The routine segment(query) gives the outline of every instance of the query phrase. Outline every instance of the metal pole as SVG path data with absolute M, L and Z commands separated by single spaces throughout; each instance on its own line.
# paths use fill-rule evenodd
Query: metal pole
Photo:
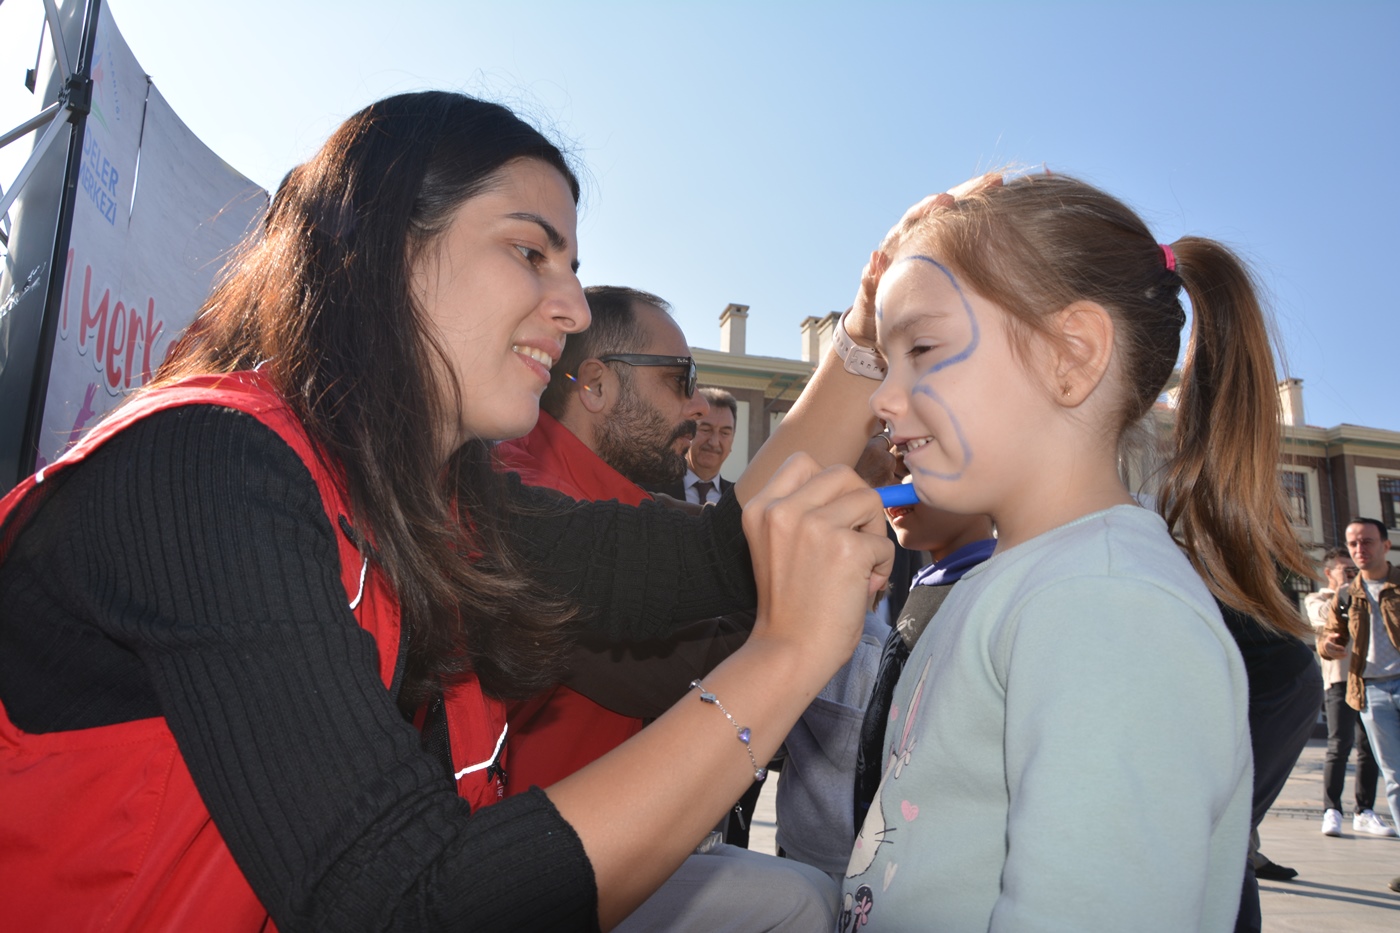
M 0 140 L 0 147 L 12 141 L 11 137 L 18 138 L 47 120 L 51 122 L 17 176 L 9 192 L 0 197 L 0 218 L 4 218 L 12 204 L 47 151 L 61 133 L 65 121 L 55 118 L 62 102 L 55 102 L 39 114 Z
M 49 288 L 46 296 L 26 420 L 20 451 L 18 476 L 7 479 L 8 483 L 16 482 L 34 471 L 65 279 L 66 255 L 71 236 L 73 214 L 78 186 L 86 121 L 91 98 L 91 71 L 101 0 L 87 0 L 77 71 L 68 73 L 67 92 L 73 132 L 70 141 L 59 219 L 50 266 Z M 65 57 L 54 0 L 45 0 L 50 28 L 54 35 L 56 53 Z

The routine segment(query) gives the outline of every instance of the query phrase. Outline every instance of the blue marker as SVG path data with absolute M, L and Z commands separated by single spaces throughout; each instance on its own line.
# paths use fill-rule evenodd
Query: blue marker
M 902 484 L 878 487 L 875 490 L 879 495 L 884 508 L 894 508 L 914 505 L 919 502 L 917 493 L 912 483 L 904 483 Z

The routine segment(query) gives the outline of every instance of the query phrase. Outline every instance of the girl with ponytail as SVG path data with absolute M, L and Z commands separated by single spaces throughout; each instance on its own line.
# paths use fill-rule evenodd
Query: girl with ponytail
M 888 425 L 923 503 L 993 517 L 1000 537 L 993 558 L 964 576 L 917 644 L 895 696 L 883 782 L 854 848 L 844 887 L 847 928 L 1228 930 L 1235 922 L 1252 807 L 1247 673 L 1216 599 L 1281 634 L 1301 631 L 1301 621 L 1276 584 L 1277 568 L 1312 572 L 1285 518 L 1275 467 L 1278 439 L 1274 367 L 1264 316 L 1245 266 L 1225 246 L 1191 236 L 1163 246 L 1123 203 L 1076 179 L 1044 173 L 1007 180 L 985 175 L 913 209 L 872 259 L 865 297 L 874 307 L 887 374 L 871 405 Z M 1177 424 L 1152 512 L 1130 494 L 1120 468 L 1124 437 L 1158 401 L 1178 360 L 1186 318 L 1183 291 L 1194 312 L 1182 369 Z

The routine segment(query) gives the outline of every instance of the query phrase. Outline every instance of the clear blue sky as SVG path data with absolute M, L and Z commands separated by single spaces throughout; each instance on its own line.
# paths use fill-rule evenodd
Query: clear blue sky
M 587 177 L 580 229 L 583 282 L 637 285 L 671 300 L 692 344 L 718 347 L 718 315 L 728 301 L 749 304 L 749 352 L 796 358 L 800 320 L 846 306 L 870 248 L 913 200 L 1004 162 L 1040 164 L 1092 180 L 1135 205 L 1164 242 L 1189 232 L 1223 239 L 1253 261 L 1272 298 L 1289 374 L 1305 379 L 1307 422 L 1328 427 L 1343 422 L 1400 430 L 1400 312 L 1395 295 L 1400 178 L 1388 167 L 1400 140 L 1400 2 L 835 3 L 478 3 L 455 0 L 289 0 L 212 4 L 175 0 L 110 0 L 110 10 L 139 61 L 187 124 L 232 165 L 269 189 L 346 115 L 386 94 L 431 87 L 459 89 L 516 104 L 577 153 Z M 0 8 L 0 123 L 7 129 L 33 110 L 19 83 L 32 56 L 41 0 L 7 0 Z

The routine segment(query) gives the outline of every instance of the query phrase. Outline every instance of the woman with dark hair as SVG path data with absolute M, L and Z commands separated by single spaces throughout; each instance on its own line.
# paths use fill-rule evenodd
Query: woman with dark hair
M 490 442 L 527 433 L 566 336 L 589 324 L 577 275 L 576 180 L 558 149 L 504 108 L 456 94 L 425 92 L 386 99 L 353 116 L 278 191 L 261 235 L 247 246 L 152 383 L 57 462 L 19 485 L 0 505 L 0 897 L 16 927 L 133 929 L 589 929 L 614 925 L 664 880 L 760 771 L 800 712 L 855 646 L 863 602 L 889 569 L 877 501 L 849 470 L 818 471 L 817 463 L 853 462 L 870 430 L 869 381 L 826 359 L 802 402 L 729 497 L 700 516 L 607 503 L 564 505 L 490 469 Z M 585 626 L 618 638 L 654 638 L 680 623 L 758 602 L 751 641 L 643 734 L 567 780 L 499 802 L 509 762 L 502 701 L 555 682 L 568 641 Z M 851 323 L 870 343 L 875 321 L 865 305 Z

